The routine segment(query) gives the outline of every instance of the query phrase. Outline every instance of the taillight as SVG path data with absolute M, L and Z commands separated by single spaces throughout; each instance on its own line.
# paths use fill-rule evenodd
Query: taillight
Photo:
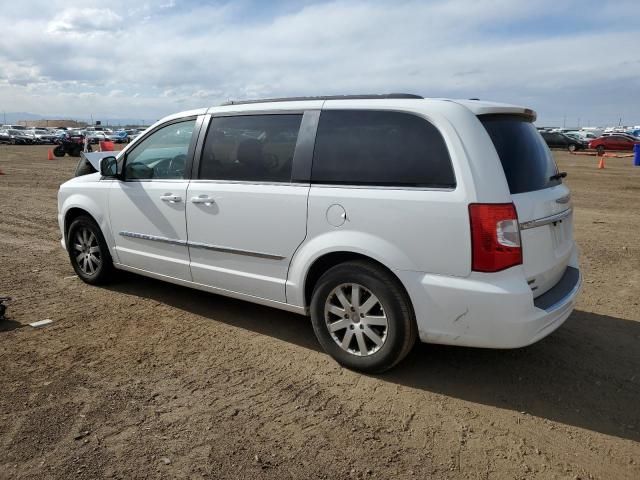
M 496 272 L 522 263 L 522 251 L 517 213 L 514 204 L 469 204 L 472 247 L 472 270 L 482 272 Z

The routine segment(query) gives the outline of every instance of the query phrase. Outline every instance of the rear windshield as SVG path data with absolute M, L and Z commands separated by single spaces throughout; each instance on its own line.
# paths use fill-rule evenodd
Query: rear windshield
M 552 176 L 558 173 L 557 167 L 550 151 L 545 142 L 532 123 L 525 118 L 519 116 L 503 115 L 484 115 L 479 117 L 492 140 L 501 161 L 511 193 L 516 194 L 544 189 L 561 184 L 561 179 L 551 179 Z

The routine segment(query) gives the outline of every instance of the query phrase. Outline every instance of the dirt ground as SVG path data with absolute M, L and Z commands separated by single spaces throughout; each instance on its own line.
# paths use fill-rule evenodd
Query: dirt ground
M 420 345 L 394 370 L 381 376 L 366 376 L 343 369 L 320 350 L 308 320 L 299 316 L 128 274 L 106 289 L 88 286 L 77 279 L 59 243 L 56 198 L 57 186 L 72 175 L 77 159 L 46 160 L 46 147 L 1 146 L 0 154 L 0 236 L 0 295 L 12 295 L 8 321 L 0 324 L 0 478 L 52 479 L 141 478 L 313 478 L 590 479 L 639 479 L 640 470 L 640 168 L 631 166 L 631 159 L 607 159 L 607 169 L 598 171 L 595 158 L 556 153 L 560 168 L 567 171 L 576 211 L 576 230 L 586 282 L 575 312 L 561 329 L 529 348 L 501 351 Z M 27 323 L 50 318 L 54 324 L 36 330 Z

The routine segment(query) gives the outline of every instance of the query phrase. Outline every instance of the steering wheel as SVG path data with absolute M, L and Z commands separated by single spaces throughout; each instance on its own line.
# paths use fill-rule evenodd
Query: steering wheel
M 182 178 L 183 176 L 186 163 L 186 155 L 180 154 L 169 159 L 165 159 L 156 164 L 153 170 L 153 178 L 163 179 Z
M 186 154 L 179 154 L 170 159 L 166 171 L 168 178 L 179 178 L 183 177 L 186 164 Z

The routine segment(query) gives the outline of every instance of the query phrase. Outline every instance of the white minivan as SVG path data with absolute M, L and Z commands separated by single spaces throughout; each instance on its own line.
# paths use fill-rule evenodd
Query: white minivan
M 299 98 L 238 102 L 176 114 L 160 120 L 115 156 L 103 157 L 92 174 L 78 176 L 59 187 L 58 205 L 62 242 L 79 277 L 89 284 L 104 283 L 118 269 L 310 316 L 319 342 L 329 354 L 346 367 L 378 373 L 397 364 L 420 338 L 422 342 L 492 348 L 516 348 L 536 342 L 558 328 L 572 312 L 581 281 L 573 230 L 572 199 L 550 152 L 534 126 L 535 112 L 523 107 L 472 100 L 427 99 L 407 94 Z

